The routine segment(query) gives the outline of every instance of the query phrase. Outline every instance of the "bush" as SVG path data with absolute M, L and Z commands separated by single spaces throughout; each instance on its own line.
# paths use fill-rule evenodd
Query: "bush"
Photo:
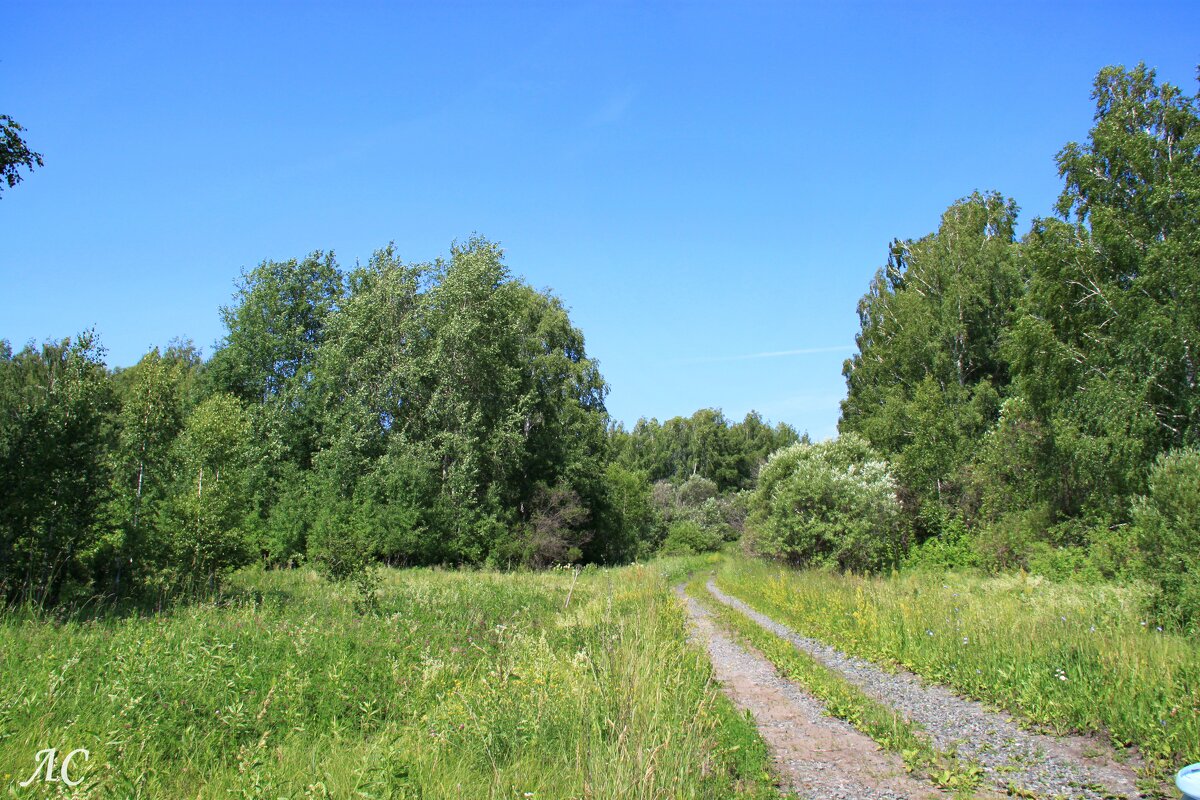
M 886 463 L 861 437 L 847 433 L 836 440 L 816 444 L 798 443 L 773 454 L 760 472 L 759 485 L 750 501 L 751 513 L 747 524 L 753 531 L 753 546 L 761 555 L 782 559 L 794 564 L 835 566 L 844 570 L 875 571 L 897 564 L 901 555 L 900 518 L 895 482 Z
M 619 563 L 653 555 L 665 534 L 665 526 L 660 509 L 654 503 L 652 486 L 646 473 L 639 470 L 631 470 L 613 462 L 604 472 L 604 499 L 596 526 L 597 535 L 585 550 L 585 558 L 603 563 Z
M 718 487 L 716 483 L 700 475 L 692 475 L 678 487 L 678 495 L 680 502 L 689 507 L 694 507 L 702 505 L 706 501 L 718 496 Z
M 533 500 L 533 508 L 528 526 L 528 547 L 525 559 L 527 565 L 534 568 L 545 568 L 553 565 L 574 563 L 582 559 L 582 548 L 591 537 L 591 532 L 583 527 L 590 521 L 590 514 L 574 490 L 564 485 L 549 488 L 538 487 Z
M 975 567 L 978 563 L 978 557 L 969 533 L 961 518 L 948 517 L 940 523 L 940 534 L 926 540 L 909 550 L 904 559 L 904 569 L 933 571 L 938 572 L 965 567 Z
M 976 534 L 974 544 L 978 565 L 991 572 L 1000 572 L 1019 569 L 1028 569 L 1030 555 L 1035 542 L 1044 542 L 1053 517 L 1047 504 L 1040 504 L 1029 509 L 1002 514 L 997 520 L 980 528 Z
M 1135 501 L 1132 511 L 1133 520 L 1144 562 L 1145 574 L 1158 588 L 1157 610 L 1166 618 L 1193 630 L 1200 626 L 1200 449 L 1192 448 L 1162 455 L 1157 460 L 1149 477 L 1149 493 Z
M 650 499 L 659 519 L 670 529 L 679 524 L 686 523 L 702 531 L 705 541 L 711 540 L 719 543 L 708 549 L 716 549 L 720 543 L 736 540 L 743 531 L 746 514 L 745 492 L 718 493 L 716 482 L 695 474 L 682 484 L 676 485 L 668 481 L 658 481 L 652 487 Z M 704 552 L 692 549 L 684 552 Z
M 665 555 L 693 555 L 718 550 L 724 542 L 718 531 L 705 528 L 693 521 L 687 520 L 681 520 L 671 524 L 666 538 L 663 543 L 661 553 Z

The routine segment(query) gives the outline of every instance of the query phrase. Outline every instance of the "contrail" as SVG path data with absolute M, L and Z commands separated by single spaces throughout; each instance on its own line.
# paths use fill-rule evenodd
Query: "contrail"
M 741 361 L 805 355 L 826 353 L 849 352 L 855 349 L 853 345 L 840 345 L 827 347 L 807 348 L 779 351 L 774 351 L 727 356 L 707 357 L 684 359 L 679 363 L 708 363 Z

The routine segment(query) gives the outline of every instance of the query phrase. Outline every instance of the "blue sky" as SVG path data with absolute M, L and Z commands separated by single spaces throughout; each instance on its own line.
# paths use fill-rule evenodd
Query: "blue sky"
M 752 408 L 821 437 L 833 435 L 844 384 L 840 372 L 858 327 L 855 306 L 892 240 L 931 232 L 948 204 L 975 189 L 996 189 L 1018 201 L 1024 222 L 1049 213 L 1060 186 L 1052 157 L 1064 143 L 1087 137 L 1092 77 L 1105 64 L 1144 61 L 1191 94 L 1200 57 L 1200 3 L 522 3 L 65 3 L 44 1 L 7 3 L 5 47 L 0 58 L 0 111 L 20 121 L 47 165 L 0 197 L 0 335 L 17 345 L 97 327 L 112 365 L 130 365 L 149 347 L 185 335 L 209 352 L 221 333 L 218 315 L 241 268 L 331 248 L 347 267 L 392 240 L 406 260 L 429 260 L 475 232 L 503 243 L 512 271 L 564 298 L 611 386 L 608 407 L 616 419 L 666 418 L 711 405 L 738 419 Z

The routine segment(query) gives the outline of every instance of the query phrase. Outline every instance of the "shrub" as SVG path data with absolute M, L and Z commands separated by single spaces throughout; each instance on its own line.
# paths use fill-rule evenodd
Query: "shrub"
M 536 568 L 543 568 L 558 564 L 574 563 L 582 559 L 582 548 L 592 535 L 584 527 L 590 520 L 590 514 L 574 490 L 564 485 L 559 485 L 551 488 L 539 487 L 534 496 L 533 508 L 528 527 L 528 549 L 526 557 L 527 565 Z
M 1159 593 L 1156 605 L 1163 616 L 1191 629 L 1200 625 L 1200 449 L 1193 448 L 1160 455 L 1149 477 L 1149 493 L 1134 502 L 1132 514 L 1147 577 L 1157 585 Z
M 679 500 L 686 506 L 691 507 L 701 506 L 705 501 L 718 496 L 718 485 L 714 482 L 698 474 L 690 477 L 679 486 L 678 491 Z
M 718 531 L 706 528 L 691 520 L 681 520 L 671 524 L 666 538 L 663 543 L 661 553 L 665 555 L 691 555 L 716 551 L 721 547 L 723 540 Z
M 835 566 L 845 570 L 876 571 L 900 561 L 900 519 L 895 482 L 886 463 L 861 437 L 848 433 L 838 439 L 817 444 L 799 443 L 774 453 L 760 472 L 759 485 L 750 501 L 751 512 L 748 522 L 754 533 L 753 546 L 759 553 L 793 563 Z
M 940 525 L 941 533 L 922 542 L 908 551 L 904 559 L 905 569 L 925 570 L 937 572 L 964 567 L 972 567 L 977 565 L 978 557 L 969 533 L 961 518 L 947 517 Z
M 976 533 L 974 545 L 979 566 L 989 571 L 994 572 L 1028 568 L 1031 551 L 1035 542 L 1043 542 L 1052 521 L 1051 509 L 1045 504 L 1039 504 L 1029 509 L 1002 514 L 997 520 L 980 528 Z

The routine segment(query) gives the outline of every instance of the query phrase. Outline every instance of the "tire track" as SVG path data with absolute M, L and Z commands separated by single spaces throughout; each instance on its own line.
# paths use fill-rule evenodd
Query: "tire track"
M 1056 738 L 1022 729 L 1009 714 L 988 709 L 980 703 L 960 697 L 943 686 L 924 683 L 918 676 L 907 672 L 889 673 L 870 662 L 849 656 L 817 640 L 810 639 L 760 613 L 738 599 L 724 593 L 710 580 L 706 586 L 714 598 L 738 611 L 836 671 L 870 697 L 895 709 L 924 728 L 940 751 L 956 751 L 981 765 L 989 781 L 1002 790 L 1009 786 L 1040 796 L 1070 798 L 1074 800 L 1110 800 L 1115 797 L 1139 797 L 1133 769 L 1104 756 L 1097 742 L 1081 737 Z
M 676 590 L 687 612 L 692 638 L 706 644 L 716 678 L 737 709 L 750 712 L 771 754 L 773 765 L 785 789 L 812 800 L 932 800 L 947 796 L 908 775 L 900 758 L 881 750 L 875 742 L 845 722 L 827 715 L 822 703 L 800 690 L 795 684 L 781 677 L 767 659 L 736 644 L 714 621 L 708 611 L 684 594 L 681 586 Z

